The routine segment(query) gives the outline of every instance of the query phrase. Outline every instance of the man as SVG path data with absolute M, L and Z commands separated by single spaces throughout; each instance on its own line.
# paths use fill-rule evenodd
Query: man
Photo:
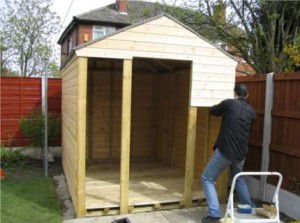
M 245 159 L 248 149 L 248 141 L 251 129 L 256 116 L 254 109 L 247 103 L 248 92 L 247 87 L 243 84 L 237 84 L 234 89 L 235 95 L 235 99 L 228 99 L 221 102 L 221 103 L 210 108 L 210 114 L 217 116 L 223 116 L 220 132 L 214 147 L 214 153 L 206 167 L 201 177 L 204 193 L 209 206 L 208 215 L 202 219 L 202 223 L 209 223 L 218 222 L 221 217 L 220 207 L 215 186 L 215 182 L 218 176 L 228 167 L 230 167 L 231 177 L 242 171 Z M 239 203 L 254 206 L 251 200 L 247 185 L 243 178 L 239 177 L 236 183 L 236 190 Z

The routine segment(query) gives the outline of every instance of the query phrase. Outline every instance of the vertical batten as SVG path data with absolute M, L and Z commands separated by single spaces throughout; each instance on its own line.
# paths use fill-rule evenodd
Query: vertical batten
M 77 130 L 78 146 L 78 170 L 77 175 L 78 173 L 77 190 L 77 216 L 84 216 L 86 211 L 85 208 L 85 168 L 86 146 L 86 118 L 87 84 L 87 58 L 80 57 L 78 60 L 78 126 Z
M 194 163 L 195 151 L 196 137 L 197 115 L 197 107 L 191 107 L 191 94 L 193 67 L 193 62 L 191 62 L 189 87 L 189 98 L 188 109 L 187 128 L 186 157 L 185 170 L 185 174 L 184 195 L 184 204 L 187 208 L 188 207 L 192 206 L 192 188 L 194 176 Z
M 194 161 L 195 149 L 196 133 L 197 113 L 197 108 L 195 107 L 190 107 L 188 113 L 188 119 L 187 134 L 186 155 L 185 179 L 184 192 L 184 203 L 186 207 L 191 207 L 192 205 L 192 188 L 194 176 Z
M 122 90 L 122 103 L 121 126 L 121 165 L 120 163 L 121 168 L 120 181 L 120 214 L 124 214 L 128 213 L 128 202 L 129 180 L 129 174 L 130 152 L 130 135 L 131 113 L 131 104 L 132 82 L 132 59 L 125 59 L 123 62 L 123 67 Z

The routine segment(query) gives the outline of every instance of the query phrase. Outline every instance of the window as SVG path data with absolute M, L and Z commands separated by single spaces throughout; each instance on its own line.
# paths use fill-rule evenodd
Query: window
M 99 38 L 100 38 L 113 32 L 116 30 L 116 27 L 108 26 L 94 26 L 93 29 L 93 40 Z
M 72 39 L 69 37 L 68 36 L 67 43 L 67 55 L 69 55 L 73 47 L 72 46 Z

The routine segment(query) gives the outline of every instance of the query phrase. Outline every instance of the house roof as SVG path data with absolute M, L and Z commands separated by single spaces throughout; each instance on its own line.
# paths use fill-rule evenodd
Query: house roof
M 197 36 L 208 43 L 213 46 L 226 55 L 235 61 L 238 61 L 234 56 L 229 53 L 213 43 L 199 34 L 189 27 L 179 21 L 170 15 L 166 13 L 162 13 L 147 19 L 140 20 L 136 22 L 131 25 L 125 27 L 114 32 L 104 36 L 88 42 L 79 46 L 75 47 L 72 51 L 72 52 L 62 63 L 61 68 L 63 68 L 70 60 L 74 55 L 76 51 L 86 47 L 94 43 L 108 38 L 109 37 L 125 31 L 132 28 L 146 23 L 155 20 L 164 16 L 170 19 L 192 32 Z
M 74 27 L 76 23 L 80 22 L 105 24 L 114 24 L 122 27 L 127 26 L 137 21 L 149 18 L 162 13 L 162 9 L 159 8 L 157 3 L 148 2 L 140 1 L 128 1 L 127 10 L 127 14 L 120 14 L 117 8 L 115 3 L 99 8 L 74 16 L 73 19 L 64 31 L 57 42 L 61 45 L 63 41 L 68 32 Z
M 163 11 L 162 10 L 158 8 L 156 3 L 140 1 L 128 1 L 127 8 L 127 14 L 121 14 L 119 13 L 115 3 L 88 12 L 75 16 L 77 19 L 87 21 L 104 22 L 120 24 L 128 25 L 131 24 L 137 20 L 148 18 L 161 13 Z

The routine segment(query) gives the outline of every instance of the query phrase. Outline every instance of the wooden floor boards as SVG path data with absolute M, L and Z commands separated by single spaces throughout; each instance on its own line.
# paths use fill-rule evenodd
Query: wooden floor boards
M 130 170 L 130 180 L 129 201 L 129 205 L 134 207 L 150 205 L 172 203 L 179 202 L 183 199 L 184 177 L 184 170 L 179 168 L 174 167 L 155 161 L 146 161 L 144 162 L 137 162 L 131 163 Z M 119 178 L 120 168 L 117 162 L 107 162 L 103 163 L 99 162 L 96 164 L 92 164 L 87 167 L 86 180 L 86 199 L 85 201 L 87 210 L 94 209 L 115 208 L 119 208 L 120 195 L 119 193 L 120 189 Z M 195 180 L 193 187 L 193 200 L 203 199 L 203 193 L 201 189 L 199 181 Z

